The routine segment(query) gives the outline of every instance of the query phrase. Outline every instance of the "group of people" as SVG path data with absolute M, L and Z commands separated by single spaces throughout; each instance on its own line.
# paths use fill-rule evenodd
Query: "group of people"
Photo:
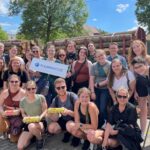
M 109 147 L 120 150 L 124 148 L 131 150 L 140 150 L 141 148 L 140 144 L 145 132 L 147 117 L 147 105 L 149 93 L 150 81 L 150 70 L 149 66 L 150 60 L 145 44 L 139 40 L 134 40 L 128 52 L 128 60 L 124 57 L 118 54 L 119 49 L 118 44 L 114 42 L 110 43 L 109 48 L 110 55 L 106 56 L 105 51 L 101 49 L 96 49 L 93 42 L 89 42 L 87 46 L 81 46 L 77 51 L 76 46 L 74 41 L 69 41 L 66 47 L 66 50 L 62 49 L 56 50 L 54 45 L 48 45 L 45 51 L 46 53 L 45 58 L 42 54 L 40 47 L 35 45 L 31 49 L 27 49 L 24 57 L 23 58 L 18 55 L 16 46 L 12 46 L 8 54 L 4 54 L 4 44 L 0 42 L 0 132 L 8 134 L 11 141 L 17 143 L 18 150 L 24 150 L 36 137 L 36 148 L 39 149 L 43 147 L 43 140 L 42 135 L 46 130 L 52 134 L 58 134 L 62 131 L 64 131 L 64 135 L 62 142 L 67 143 L 71 140 L 71 144 L 74 148 L 79 145 L 82 138 L 84 142 L 81 150 L 88 150 L 90 143 L 96 144 L 98 145 L 97 149 L 107 150 Z M 38 72 L 34 70 L 30 70 L 30 65 L 33 58 L 44 59 L 52 63 L 60 63 L 69 65 L 66 77 L 65 79 L 52 75 Z M 42 119 L 38 122 L 26 123 L 21 122 L 23 119 L 32 116 L 38 116 Z M 48 113 L 48 108 L 63 108 L 62 113 Z M 137 124 L 137 123 L 138 113 L 140 117 L 140 129 Z M 7 112 L 7 110 L 14 110 L 14 115 Z

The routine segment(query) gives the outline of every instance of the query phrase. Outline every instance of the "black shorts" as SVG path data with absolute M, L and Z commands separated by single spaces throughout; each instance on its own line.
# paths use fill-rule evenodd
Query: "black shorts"
M 69 120 L 65 120 L 61 117 L 60 117 L 57 122 L 61 128 L 62 130 L 66 130 L 66 124 L 68 121 Z
M 27 131 L 28 132 L 29 131 L 28 126 L 29 124 L 24 123 L 23 126 L 23 131 Z M 47 127 L 47 123 L 46 120 L 42 120 L 41 122 L 43 123 L 44 129 L 44 131 Z
M 139 75 L 136 79 L 136 90 L 138 94 L 139 97 L 144 97 L 149 95 L 149 81 L 146 77 L 140 76 Z

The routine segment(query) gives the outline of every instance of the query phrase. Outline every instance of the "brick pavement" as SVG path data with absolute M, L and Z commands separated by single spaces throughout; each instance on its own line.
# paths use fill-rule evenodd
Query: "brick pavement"
M 48 136 L 50 137 L 45 136 L 45 145 L 43 150 L 81 150 L 81 144 L 79 147 L 75 148 L 74 149 L 71 145 L 70 147 L 70 143 L 65 144 L 61 142 L 61 140 L 63 136 L 63 134 L 58 134 L 60 135 Z M 16 144 L 14 144 L 8 141 L 9 140 L 4 140 L 0 139 L 0 150 L 17 150 Z M 148 137 L 146 141 L 146 145 L 144 149 L 145 150 L 150 150 L 150 131 L 149 129 L 148 136 Z M 35 143 L 31 145 L 26 149 L 29 150 L 35 150 Z

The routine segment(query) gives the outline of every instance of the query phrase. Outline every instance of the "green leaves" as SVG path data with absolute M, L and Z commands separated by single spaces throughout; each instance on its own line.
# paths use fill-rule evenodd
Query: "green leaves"
M 84 0 L 75 0 L 77 1 L 71 0 L 32 0 L 28 1 L 22 0 L 17 3 L 10 3 L 10 9 L 9 7 L 10 13 L 11 15 L 15 15 L 21 12 L 22 14 L 22 18 L 23 22 L 20 27 L 20 33 L 24 34 L 28 39 L 35 39 L 39 38 L 44 40 L 46 42 L 55 37 L 59 38 L 59 34 L 61 39 L 63 37 L 69 36 L 67 37 L 78 35 L 82 33 L 83 25 L 85 23 L 88 16 L 87 9 Z
M 6 32 L 2 30 L 1 25 L 0 28 L 0 40 L 8 40 L 8 34 Z
M 137 17 L 137 19 L 141 25 L 146 26 L 148 26 L 148 30 L 150 33 L 150 1 L 148 0 L 137 0 L 136 5 L 137 7 L 135 12 Z

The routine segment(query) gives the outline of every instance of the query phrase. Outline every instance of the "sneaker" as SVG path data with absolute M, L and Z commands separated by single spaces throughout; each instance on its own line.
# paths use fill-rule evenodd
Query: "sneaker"
M 82 145 L 82 150 L 88 150 L 90 146 L 90 142 L 87 140 L 85 140 L 83 146 Z
M 69 142 L 71 135 L 69 132 L 65 132 L 67 133 L 64 133 L 64 138 L 63 136 L 62 142 L 67 143 Z
M 36 143 L 36 149 L 39 150 L 43 148 L 43 139 L 39 140 L 37 140 Z
M 73 136 L 71 143 L 71 144 L 73 147 L 77 147 L 80 143 L 80 138 L 75 137 Z

